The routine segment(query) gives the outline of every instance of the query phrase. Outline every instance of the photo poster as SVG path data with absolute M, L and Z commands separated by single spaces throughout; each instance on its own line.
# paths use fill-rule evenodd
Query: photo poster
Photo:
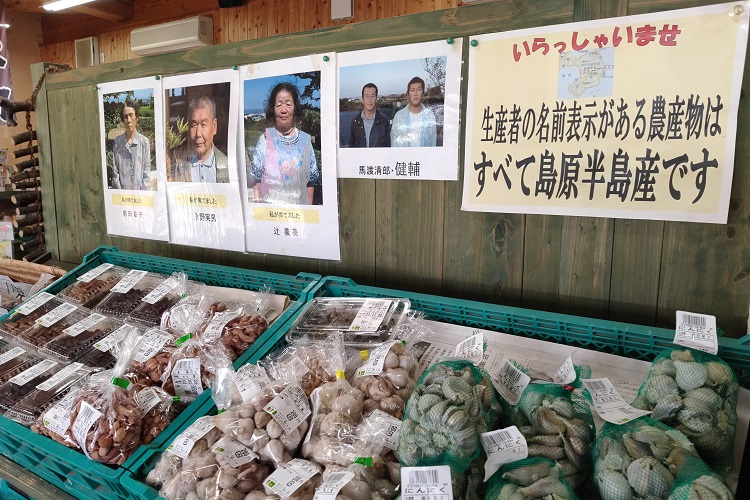
M 113 235 L 164 241 L 169 239 L 164 162 L 164 137 L 161 82 L 151 77 L 98 84 L 101 139 L 103 188 L 107 233 Z
M 239 110 L 239 72 L 233 68 L 194 74 L 164 77 L 166 168 L 171 243 L 208 248 L 244 252 L 244 225 L 236 156 L 236 133 Z
M 243 77 L 241 97 L 242 121 L 239 158 L 246 226 L 246 250 L 252 252 L 340 261 L 339 223 L 335 135 L 327 132 L 336 130 L 336 58 L 335 54 L 317 54 L 243 66 L 239 71 Z
M 339 81 L 337 106 L 339 124 L 338 147 L 339 177 L 350 178 L 411 180 L 458 180 L 458 159 L 462 39 L 457 37 L 451 44 L 447 40 L 349 52 L 338 53 Z
M 471 211 L 543 214 L 719 223 L 726 223 L 732 182 L 738 108 L 748 33 L 748 7 L 748 1 L 479 36 L 477 46 L 470 48 L 462 209 Z

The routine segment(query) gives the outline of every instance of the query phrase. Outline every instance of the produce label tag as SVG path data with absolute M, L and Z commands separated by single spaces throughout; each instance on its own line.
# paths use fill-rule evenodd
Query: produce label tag
M 104 263 L 78 277 L 77 280 L 86 283 L 88 283 L 108 270 L 115 266 L 109 263 Z
M 276 494 L 282 498 L 286 498 L 290 496 L 308 480 L 316 474 L 320 472 L 318 466 L 308 461 L 300 459 L 294 459 L 286 464 L 281 464 L 276 471 L 266 478 L 263 485 L 269 488 Z
M 149 330 L 142 338 L 138 344 L 137 351 L 133 359 L 137 362 L 144 363 L 156 355 L 172 337 L 169 335 L 158 330 Z
M 309 371 L 309 367 L 305 364 L 303 360 L 297 356 L 295 356 L 288 362 L 294 374 L 295 378 L 300 379 L 306 375 Z
M 365 332 L 374 332 L 379 328 L 391 307 L 393 301 L 381 299 L 365 299 L 365 300 L 349 328 L 351 330 Z
M 77 306 L 68 303 L 64 303 L 37 319 L 36 323 L 41 325 L 44 327 L 50 327 L 77 309 Z
M 137 392 L 135 396 L 135 400 L 137 404 L 141 410 L 143 415 L 147 413 L 157 405 L 161 400 L 161 399 L 155 388 L 148 388 Z
M 238 468 L 258 458 L 258 456 L 244 445 L 235 440 L 225 437 L 224 437 L 215 443 L 211 450 L 214 453 L 218 452 L 223 454 L 224 457 L 232 467 Z
M 47 411 L 44 416 L 43 423 L 46 428 L 58 435 L 63 436 L 70 426 L 70 420 L 74 402 L 78 393 L 75 391 L 70 391 L 63 399 Z
M 195 398 L 203 392 L 200 370 L 200 358 L 187 358 L 176 361 L 171 375 L 174 386 L 175 394 L 183 398 Z
M 190 452 L 195 443 L 215 427 L 212 422 L 212 417 L 206 416 L 198 419 L 186 429 L 168 446 L 167 450 L 173 454 L 185 459 Z
M 446 466 L 418 467 L 401 467 L 401 496 L 402 500 L 453 500 L 450 467 Z
M 9 382 L 17 385 L 22 386 L 43 373 L 58 365 L 58 362 L 51 360 L 44 360 L 29 368 L 10 379 Z
M 371 350 L 367 361 L 357 370 L 357 376 L 377 375 L 381 374 L 383 370 L 385 359 L 392 346 L 399 341 L 389 341 Z
M 555 373 L 552 378 L 553 382 L 558 384 L 565 385 L 573 383 L 576 379 L 576 375 L 571 354 L 566 360 L 563 364 Z
M 268 404 L 264 408 L 280 425 L 285 432 L 290 433 L 294 431 L 311 413 L 311 409 L 307 397 L 301 387 L 296 384 L 292 384 L 285 389 Z
M 253 364 L 245 364 L 236 371 L 235 378 L 235 383 L 244 403 L 249 403 L 263 391 L 271 382 L 264 368 Z
M 90 458 L 86 444 L 86 437 L 90 428 L 103 414 L 85 401 L 81 401 L 81 406 L 77 417 L 73 425 L 73 434 L 82 450 L 83 450 L 88 458 Z
M 354 473 L 349 471 L 337 472 L 330 475 L 316 490 L 313 500 L 335 500 L 340 490 L 354 478 Z
M 600 378 L 598 379 L 582 379 L 582 382 L 591 395 L 595 409 L 600 417 L 605 421 L 620 425 L 628 422 L 644 415 L 650 414 L 652 412 L 634 408 L 624 401 L 608 378 Z
M 83 363 L 72 363 L 67 366 L 45 381 L 37 385 L 36 388 L 41 391 L 47 391 L 62 383 L 75 372 L 84 367 Z
M 154 304 L 160 300 L 173 290 L 178 286 L 178 282 L 175 278 L 171 277 L 163 282 L 145 296 L 142 301 L 150 304 Z
M 481 363 L 483 359 L 483 347 L 484 341 L 483 336 L 483 332 L 480 332 L 459 343 L 456 347 L 454 356 L 467 359 L 476 364 Z
M 501 465 L 514 462 L 528 457 L 528 447 L 525 439 L 516 426 L 512 426 L 507 428 L 481 434 L 481 443 L 488 457 L 485 463 L 485 483 L 499 469 Z
M 677 310 L 676 315 L 676 330 L 674 342 L 676 344 L 692 348 L 712 354 L 717 354 L 718 350 L 718 342 L 715 316 L 692 313 Z
M 373 442 L 379 443 L 392 450 L 398 450 L 398 445 L 400 432 L 402 421 L 376 408 L 367 418 L 365 425 L 366 432 Z
M 240 308 L 234 311 L 227 311 L 215 314 L 211 321 L 203 332 L 202 337 L 207 341 L 218 339 L 227 323 L 239 316 L 242 312 Z
M 514 365 L 509 358 L 505 358 L 498 371 L 490 372 L 491 380 L 496 389 L 505 400 L 512 405 L 517 404 L 523 392 L 530 382 L 530 377 Z
M 111 290 L 112 292 L 121 293 L 125 293 L 131 290 L 147 273 L 147 271 L 137 270 L 130 270 Z
M 94 313 L 88 317 L 63 330 L 63 333 L 73 337 L 77 336 L 83 332 L 88 330 L 93 327 L 106 318 L 104 315 Z
M 23 315 L 28 315 L 39 307 L 47 302 L 55 296 L 46 292 L 41 292 L 36 295 L 17 308 L 17 312 Z
M 0 366 L 18 357 L 26 352 L 23 348 L 15 347 L 0 356 Z
M 125 336 L 137 330 L 135 326 L 124 324 L 106 337 L 94 344 L 94 347 L 99 350 L 105 352 L 116 346 Z

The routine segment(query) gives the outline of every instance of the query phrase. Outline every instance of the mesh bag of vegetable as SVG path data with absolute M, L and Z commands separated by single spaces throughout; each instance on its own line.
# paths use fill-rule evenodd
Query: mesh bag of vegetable
M 732 500 L 734 496 L 731 491 L 718 475 L 709 469 L 707 465 L 701 460 L 691 456 L 687 456 L 676 479 L 671 493 L 667 500 L 711 499 L 716 500 Z
M 539 457 L 529 457 L 529 458 L 510 463 L 503 466 L 490 478 L 485 499 L 490 500 L 511 499 L 518 500 L 542 498 L 554 498 L 560 500 L 569 500 L 578 498 L 566 480 L 561 468 L 552 461 Z

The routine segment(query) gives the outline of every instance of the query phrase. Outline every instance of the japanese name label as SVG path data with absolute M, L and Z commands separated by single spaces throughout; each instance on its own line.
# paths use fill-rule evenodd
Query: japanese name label
M 138 344 L 138 350 L 133 359 L 137 362 L 143 363 L 155 356 L 171 338 L 168 334 L 163 333 L 157 330 L 151 330 L 145 334 Z
M 377 331 L 392 305 L 392 301 L 380 299 L 366 299 L 352 322 L 350 326 L 351 330 L 366 332 L 372 332 Z
M 559 384 L 565 385 L 573 383 L 576 379 L 576 375 L 574 367 L 572 360 L 572 356 L 569 356 L 560 368 L 556 372 L 552 378 L 553 382 Z
M 483 345 L 484 341 L 483 336 L 483 331 L 476 334 L 461 342 L 456 346 L 455 355 L 457 357 L 469 359 L 471 361 L 476 364 L 481 363 L 483 359 Z
M 233 467 L 237 468 L 250 462 L 258 457 L 255 453 L 244 445 L 234 440 L 227 437 L 223 437 L 216 442 L 212 448 L 211 451 L 215 453 L 218 452 L 222 453 L 227 462 Z
M 608 378 L 601 378 L 597 379 L 582 379 L 582 382 L 591 394 L 595 410 L 603 420 L 616 424 L 624 424 L 641 416 L 649 414 L 652 412 L 634 408 L 624 401 Z
M 265 389 L 270 384 L 270 380 L 263 367 L 251 364 L 245 364 L 235 373 L 235 383 L 244 403 L 249 403 Z
M 88 283 L 105 272 L 115 266 L 112 264 L 106 263 L 100 265 L 78 277 L 77 280 L 86 283 Z
M 77 392 L 71 391 L 58 403 L 45 413 L 43 421 L 45 427 L 49 429 L 53 432 L 61 436 L 66 432 L 70 425 L 70 418 L 72 413 L 73 405 L 77 395 Z
M 501 465 L 514 462 L 528 457 L 528 447 L 525 439 L 516 426 L 512 426 L 507 428 L 481 434 L 481 443 L 488 457 L 485 466 L 485 482 L 499 469 Z
M 130 270 L 111 290 L 112 292 L 125 293 L 132 289 L 138 282 L 142 278 L 147 274 L 147 271 L 137 270 Z
M 502 397 L 513 405 L 517 404 L 520 399 L 521 395 L 530 382 L 530 377 L 514 365 L 509 358 L 505 358 L 498 371 L 490 374 L 493 384 Z
M 183 398 L 191 398 L 200 395 L 203 391 L 200 372 L 200 357 L 181 359 L 176 361 L 171 375 L 174 386 L 175 394 Z
M 41 292 L 17 308 L 17 312 L 24 315 L 27 315 L 31 313 L 39 307 L 47 302 L 53 298 L 54 296 L 46 292 Z
M 37 385 L 36 389 L 43 391 L 47 391 L 53 388 L 64 381 L 72 374 L 78 370 L 83 367 L 83 363 L 72 363 L 61 370 L 44 382 Z
M 26 352 L 23 348 L 16 347 L 1 355 L 0 356 L 0 366 L 18 357 Z
M 242 311 L 240 309 L 233 311 L 227 311 L 215 314 L 208 326 L 206 328 L 202 335 L 207 341 L 213 340 L 219 338 L 226 324 L 240 315 Z
M 73 425 L 73 434 L 81 448 L 85 451 L 86 456 L 90 458 L 88 452 L 86 445 L 86 437 L 89 430 L 96 421 L 101 417 L 102 413 L 86 402 L 82 400 L 80 410 Z
M 178 282 L 175 278 L 171 277 L 163 282 L 154 289 L 143 298 L 142 301 L 150 304 L 154 304 L 161 299 L 178 286 Z
M 157 405 L 161 400 L 158 394 L 154 388 L 149 388 L 137 392 L 135 396 L 135 400 L 141 410 L 143 415 L 147 413 Z
M 73 337 L 77 336 L 88 329 L 93 327 L 106 318 L 104 315 L 94 313 L 88 317 L 63 330 L 63 333 Z
M 214 428 L 210 415 L 198 419 L 180 434 L 169 446 L 166 450 L 173 454 L 182 458 L 186 458 L 197 441 Z
M 77 309 L 77 306 L 68 303 L 64 303 L 45 314 L 38 319 L 37 323 L 42 325 L 44 327 L 50 327 Z
M 311 409 L 307 398 L 301 387 L 297 383 L 289 386 L 285 389 L 268 404 L 264 408 L 280 425 L 286 433 L 290 433 L 296 429 L 311 413 Z
M 313 500 L 335 500 L 340 490 L 354 478 L 354 473 L 349 471 L 339 472 L 331 474 L 316 490 Z
M 286 464 L 281 464 L 277 470 L 267 477 L 263 484 L 282 498 L 286 498 L 290 496 L 308 480 L 320 471 L 316 465 L 308 461 L 300 459 L 294 459 Z
M 399 341 L 389 341 L 371 350 L 367 361 L 358 369 L 357 374 L 359 376 L 374 375 L 378 375 L 382 373 L 385 359 L 391 347 Z
M 99 350 L 104 352 L 108 351 L 115 346 L 127 335 L 137 330 L 134 326 L 125 324 L 120 327 L 109 335 L 95 344 L 94 347 Z
M 718 344 L 716 324 L 716 320 L 714 316 L 693 313 L 681 311 L 676 311 L 676 330 L 674 342 L 675 344 L 697 349 L 712 354 L 717 354 L 718 350 Z
M 401 484 L 402 500 L 452 500 L 452 490 L 451 475 L 449 466 L 435 466 L 431 467 L 401 467 Z
M 9 382 L 20 386 L 26 385 L 26 383 L 50 369 L 58 365 L 58 362 L 51 360 L 44 360 L 40 362 L 24 371 L 10 379 Z
M 398 450 L 398 445 L 400 432 L 402 421 L 376 408 L 367 418 L 368 431 L 371 432 L 376 442 L 382 443 L 386 447 L 392 450 Z

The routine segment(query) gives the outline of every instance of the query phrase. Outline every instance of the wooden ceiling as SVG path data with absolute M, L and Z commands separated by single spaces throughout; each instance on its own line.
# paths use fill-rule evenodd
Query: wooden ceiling
M 67 9 L 63 12 L 68 13 L 74 12 L 94 17 L 111 21 L 127 21 L 133 19 L 133 14 L 134 0 L 95 0 L 88 3 Z M 51 15 L 56 15 L 59 13 L 51 13 L 43 9 L 42 5 L 51 0 L 5 0 L 5 6 L 9 11 L 36 12 Z

